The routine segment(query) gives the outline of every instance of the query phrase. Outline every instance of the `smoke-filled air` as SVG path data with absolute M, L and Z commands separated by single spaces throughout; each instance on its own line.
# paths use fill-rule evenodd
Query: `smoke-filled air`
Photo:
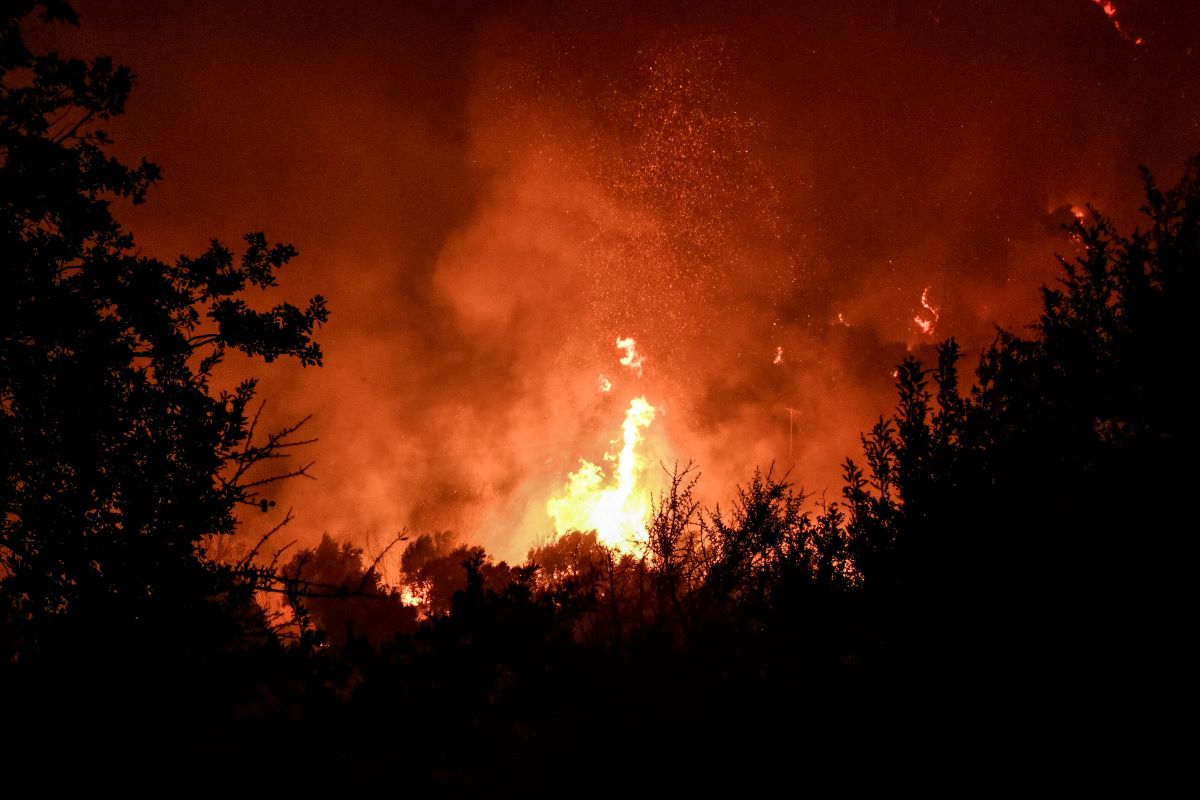
M 394 4 L 82 3 L 87 26 L 65 46 L 110 52 L 138 74 L 136 100 L 116 127 L 121 147 L 160 162 L 168 180 L 125 218 L 146 250 L 183 253 L 257 223 L 301 251 L 287 287 L 295 294 L 319 288 L 335 311 L 323 335 L 326 368 L 264 377 L 267 417 L 282 423 L 312 413 L 314 479 L 280 486 L 277 509 L 294 508 L 293 534 L 314 542 L 323 532 L 360 544 L 409 532 L 453 531 L 511 559 L 589 513 L 563 503 L 639 503 L 662 486 L 663 465 L 696 461 L 706 496 L 719 501 L 756 466 L 777 465 L 810 492 L 836 491 L 840 462 L 857 447 L 859 432 L 890 409 L 895 362 L 951 335 L 973 354 L 994 338 L 994 324 L 1021 325 L 1035 316 L 1039 284 L 1054 277 L 1054 255 L 1073 252 L 1063 226 L 1088 202 L 1126 219 L 1138 206 L 1137 163 L 1172 173 L 1187 155 L 1198 121 L 1193 9 L 1132 2 L 1119 10 L 1081 0 L 970 5 L 927 0 L 915 3 L 615 4 Z M 642 401 L 655 411 L 638 415 L 636 443 L 629 440 L 628 414 Z M 580 501 L 585 486 L 616 493 Z

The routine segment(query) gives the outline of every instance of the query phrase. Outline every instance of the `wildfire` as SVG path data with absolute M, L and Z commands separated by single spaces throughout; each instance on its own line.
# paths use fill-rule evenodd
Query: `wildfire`
M 605 454 L 605 460 L 616 461 L 616 467 L 607 487 L 603 468 L 585 459 L 580 458 L 580 468 L 571 474 L 561 494 L 550 499 L 546 505 L 547 514 L 554 520 L 556 530 L 561 533 L 573 530 L 596 531 L 598 540 L 608 547 L 627 552 L 636 552 L 647 539 L 646 523 L 650 512 L 650 493 L 638 484 L 645 467 L 642 457 L 637 454 L 637 444 L 643 440 L 642 431 L 654 420 L 655 410 L 642 396 L 631 401 L 623 422 L 623 445 L 618 455 Z
M 783 362 L 783 346 L 777 346 L 774 358 L 772 363 L 777 365 Z
M 644 357 L 636 351 L 636 341 L 631 337 L 625 338 L 617 338 L 616 343 L 617 348 L 625 351 L 625 355 L 620 358 L 620 364 L 628 367 L 640 377 L 642 372 Z
M 928 300 L 928 292 L 930 287 L 925 287 L 921 296 L 921 305 L 928 312 L 928 316 L 923 316 L 920 312 L 912 318 L 920 330 L 922 334 L 929 335 L 933 335 L 936 323 L 940 318 L 939 309 L 931 305 Z

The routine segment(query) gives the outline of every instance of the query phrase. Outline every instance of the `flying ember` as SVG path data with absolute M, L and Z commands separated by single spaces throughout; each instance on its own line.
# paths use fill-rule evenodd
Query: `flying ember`
M 636 341 L 631 337 L 619 338 L 616 341 L 616 347 L 625 351 L 625 355 L 620 358 L 620 364 L 628 367 L 640 377 L 642 374 L 642 369 L 644 361 L 644 357 L 636 351 Z
M 930 287 L 925 287 L 921 296 L 921 305 L 929 313 L 927 317 L 919 313 L 913 317 L 913 320 L 923 334 L 928 335 L 933 335 L 936 323 L 940 318 L 939 309 L 931 305 L 928 300 L 928 292 Z
M 570 474 L 568 482 L 560 494 L 550 499 L 546 505 L 547 514 L 554 520 L 556 532 L 563 533 L 573 530 L 596 531 L 598 540 L 610 548 L 631 553 L 640 550 L 647 538 L 646 525 L 650 510 L 650 494 L 647 488 L 638 484 L 645 467 L 644 458 L 637 453 L 637 446 L 643 439 L 641 432 L 652 423 L 656 410 L 641 396 L 631 401 L 622 426 L 624 442 L 618 455 L 606 454 L 604 459 L 617 462 L 615 470 L 606 487 L 604 470 L 599 466 L 581 457 L 579 469 Z
M 1142 37 L 1135 37 L 1131 35 L 1123 29 L 1117 17 L 1118 12 L 1116 8 L 1110 0 L 1093 0 L 1093 3 L 1100 8 L 1111 23 L 1115 31 L 1124 39 L 1131 42 L 1136 46 L 1142 45 L 1143 41 Z

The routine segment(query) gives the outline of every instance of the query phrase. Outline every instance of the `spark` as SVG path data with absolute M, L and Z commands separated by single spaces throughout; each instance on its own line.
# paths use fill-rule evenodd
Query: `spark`
M 790 406 L 786 409 L 789 413 L 789 461 L 793 461 L 794 419 L 799 410 Z
M 617 348 L 625 351 L 625 355 L 621 357 L 619 363 L 624 366 L 628 367 L 640 377 L 643 369 L 644 357 L 636 351 L 636 341 L 631 337 L 625 338 L 617 338 L 616 343 Z
M 1083 223 L 1086 217 L 1086 213 L 1084 209 L 1074 204 L 1069 210 L 1079 223 Z M 1069 231 L 1068 238 L 1077 244 L 1081 244 L 1083 240 L 1082 236 L 1079 231 L 1074 229 Z
M 777 365 L 783 363 L 783 355 L 784 351 L 782 346 L 777 346 L 774 358 L 772 363 Z
M 839 312 L 837 315 L 837 320 L 840 325 L 847 327 L 851 327 L 849 323 L 845 319 L 842 313 Z
M 928 292 L 930 287 L 925 287 L 921 296 L 921 304 L 926 311 L 929 312 L 928 316 L 924 316 L 920 313 L 914 316 L 913 319 L 923 335 L 933 335 L 936 324 L 940 318 L 939 309 L 931 305 L 928 300 Z
M 598 388 L 600 392 L 606 393 L 612 390 L 612 383 L 604 374 L 600 374 L 598 380 Z

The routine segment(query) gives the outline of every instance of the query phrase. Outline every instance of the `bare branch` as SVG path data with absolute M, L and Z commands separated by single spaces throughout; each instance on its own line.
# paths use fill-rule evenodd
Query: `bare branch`
M 298 477 L 305 477 L 314 480 L 316 479 L 306 471 L 317 462 L 313 461 L 300 468 L 291 472 L 278 474 L 247 483 L 242 484 L 238 487 L 245 490 L 270 484 L 287 479 Z M 254 501 L 247 499 L 238 501 L 246 504 L 255 505 Z M 251 497 L 256 495 L 248 494 L 247 497 Z
M 281 529 L 293 521 L 294 517 L 293 512 L 293 508 L 289 508 L 281 521 L 267 531 L 245 557 L 240 564 L 248 567 L 253 561 L 262 546 Z
M 408 540 L 406 529 L 402 529 L 393 539 L 374 559 L 370 565 L 364 572 L 358 588 L 360 593 L 364 590 L 369 576 L 373 574 L 375 569 L 390 550 L 399 542 Z

